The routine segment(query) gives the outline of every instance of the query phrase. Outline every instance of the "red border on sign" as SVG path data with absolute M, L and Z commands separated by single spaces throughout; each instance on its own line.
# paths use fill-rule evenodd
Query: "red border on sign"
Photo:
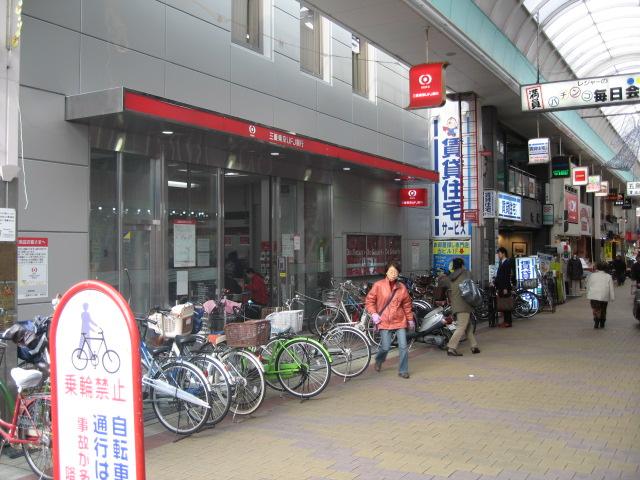
M 57 410 L 57 384 L 56 339 L 57 330 L 60 314 L 70 299 L 79 292 L 87 290 L 96 290 L 106 295 L 117 304 L 127 322 L 132 351 L 132 370 L 134 409 L 134 427 L 137 446 L 135 454 L 136 462 L 136 480 L 145 480 L 145 463 L 143 409 L 141 384 L 140 339 L 134 316 L 129 306 L 117 290 L 110 285 L 100 281 L 88 280 L 73 285 L 64 295 L 57 306 L 51 323 L 49 344 L 51 360 L 51 376 L 52 432 L 54 446 L 60 439 Z M 59 448 L 53 448 L 53 457 L 54 479 L 59 471 Z
M 169 121 L 258 140 L 287 148 L 295 149 L 315 154 L 337 158 L 354 164 L 381 169 L 401 175 L 405 175 L 435 182 L 440 181 L 438 172 L 409 165 L 385 158 L 330 144 L 310 138 L 263 126 L 243 120 L 235 119 L 199 109 L 180 105 L 164 100 L 137 93 L 126 91 L 124 95 L 124 108 L 129 111 L 159 118 Z

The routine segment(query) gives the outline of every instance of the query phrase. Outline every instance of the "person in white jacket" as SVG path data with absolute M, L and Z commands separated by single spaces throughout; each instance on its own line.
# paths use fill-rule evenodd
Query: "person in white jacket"
M 587 299 L 589 299 L 591 307 L 593 311 L 594 329 L 604 328 L 606 320 L 606 313 L 608 302 L 615 300 L 614 284 L 611 275 L 605 272 L 607 265 L 600 261 L 597 265 L 597 271 L 590 275 L 587 282 Z

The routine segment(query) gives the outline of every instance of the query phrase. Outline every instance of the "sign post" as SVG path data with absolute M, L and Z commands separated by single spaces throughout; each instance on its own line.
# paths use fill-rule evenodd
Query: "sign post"
M 54 315 L 50 331 L 54 479 L 83 478 L 145 480 L 145 473 L 141 371 L 139 348 L 140 339 L 134 317 L 129 306 L 120 294 L 108 284 L 97 281 L 84 281 L 75 285 L 62 297 Z

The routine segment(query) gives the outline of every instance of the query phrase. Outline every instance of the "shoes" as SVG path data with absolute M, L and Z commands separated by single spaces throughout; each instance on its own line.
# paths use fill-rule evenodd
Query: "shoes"
M 504 322 L 497 325 L 499 326 L 497 327 L 502 328 L 511 328 L 513 324 Z
M 376 361 L 374 367 L 374 368 L 376 372 L 380 372 L 381 371 L 381 367 L 382 363 L 378 361 Z
M 447 351 L 447 355 L 450 356 L 463 356 L 463 354 L 458 352 L 454 349 L 450 348 Z
M 604 329 L 605 325 L 605 321 L 601 320 L 600 323 L 600 328 L 603 329 Z
M 401 372 L 403 373 L 398 373 L 398 377 L 399 376 L 405 379 L 409 379 L 410 377 L 409 373 L 407 372 Z
M 472 354 L 478 354 L 480 353 L 480 349 L 477 347 L 473 347 L 471 350 Z

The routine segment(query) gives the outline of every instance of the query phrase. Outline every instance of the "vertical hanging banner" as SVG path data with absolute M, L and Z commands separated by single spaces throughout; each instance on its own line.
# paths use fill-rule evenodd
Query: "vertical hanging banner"
M 145 470 L 141 370 L 138 329 L 131 309 L 119 292 L 109 285 L 98 281 L 85 281 L 77 284 L 64 294 L 55 310 L 50 333 L 52 405 L 53 430 L 52 435 L 54 479 L 116 479 L 145 480 Z
M 462 202 L 462 166 L 458 102 L 448 100 L 438 116 L 433 122 L 434 134 L 434 165 L 439 174 L 439 182 L 434 189 L 434 213 L 433 236 L 437 238 L 461 238 L 471 236 L 471 225 L 463 221 Z
M 449 64 L 445 62 L 439 63 L 422 64 L 411 67 L 409 74 L 409 88 L 410 100 L 409 109 L 418 109 L 440 107 L 445 104 L 446 99 L 445 78 L 445 69 Z
M 577 190 L 573 187 L 565 185 L 564 197 L 565 201 L 565 209 L 567 212 L 567 219 L 568 223 L 579 224 L 579 216 L 578 197 Z

